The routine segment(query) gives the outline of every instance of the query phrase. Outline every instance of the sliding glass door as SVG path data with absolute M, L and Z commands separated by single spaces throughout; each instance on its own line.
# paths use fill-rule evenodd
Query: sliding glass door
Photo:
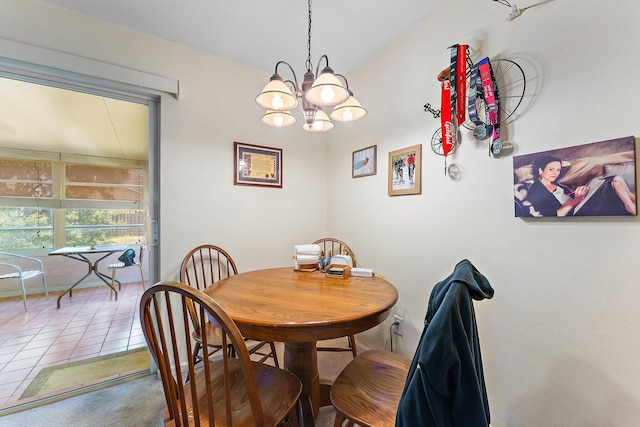
M 14 252 L 42 258 L 46 265 L 56 261 L 46 256 L 52 249 L 64 246 L 86 246 L 94 244 L 145 245 L 145 270 L 150 284 L 158 280 L 159 245 L 156 233 L 159 214 L 159 96 L 132 91 L 124 86 L 114 88 L 113 81 L 102 86 L 98 80 L 91 84 L 63 77 L 46 76 L 33 72 L 0 69 L 0 251 Z M 127 301 L 127 292 L 122 292 L 119 301 L 110 300 L 109 288 L 100 283 L 85 291 L 94 294 L 79 308 L 83 289 L 74 292 L 71 301 L 56 310 L 55 293 L 72 283 L 83 274 L 72 267 L 83 268 L 81 263 L 69 261 L 69 271 L 58 266 L 47 272 L 51 299 L 30 303 L 29 313 L 0 310 L 1 322 L 13 324 L 0 345 L 15 350 L 13 355 L 4 354 L 5 365 L 0 364 L 0 378 L 11 378 L 16 385 L 15 395 L 21 394 L 37 373 L 22 366 L 36 368 L 54 366 L 57 354 L 61 363 L 78 362 L 84 355 L 94 359 L 145 345 L 137 324 L 137 301 Z M 12 302 L 11 289 L 0 289 L 0 305 Z M 136 284 L 128 294 L 130 298 L 137 298 L 141 290 Z M 0 404 L 21 403 L 14 397 Z M 109 306 L 115 310 L 112 317 L 108 316 Z M 24 372 L 24 380 L 20 383 L 19 372 Z

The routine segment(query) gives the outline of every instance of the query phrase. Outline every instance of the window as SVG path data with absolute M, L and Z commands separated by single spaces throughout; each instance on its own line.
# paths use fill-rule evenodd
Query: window
M 146 233 L 145 182 L 147 174 L 147 162 L 20 150 L 0 149 L 0 247 L 4 250 L 21 250 L 95 244 L 123 244 L 144 243 Z

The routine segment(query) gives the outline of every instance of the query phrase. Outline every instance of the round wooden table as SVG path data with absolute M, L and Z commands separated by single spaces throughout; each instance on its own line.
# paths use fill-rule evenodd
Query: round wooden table
M 304 425 L 312 425 L 320 406 L 330 405 L 329 394 L 330 384 L 321 386 L 318 372 L 316 342 L 320 340 L 331 339 L 358 333 L 369 329 L 384 321 L 397 301 L 397 291 L 393 285 L 381 278 L 350 277 L 345 279 L 327 277 L 321 272 L 297 272 L 291 267 L 251 271 L 237 275 L 221 281 L 205 290 L 229 315 L 236 323 L 244 336 L 258 340 L 285 342 L 284 368 L 298 376 L 303 385 L 302 400 Z

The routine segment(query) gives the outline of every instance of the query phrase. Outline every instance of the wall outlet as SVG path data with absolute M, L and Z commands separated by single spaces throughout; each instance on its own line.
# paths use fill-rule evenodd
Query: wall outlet
M 394 315 L 394 323 L 398 322 L 396 323 L 398 324 L 394 326 L 393 332 L 399 336 L 403 336 L 403 318 L 397 315 Z

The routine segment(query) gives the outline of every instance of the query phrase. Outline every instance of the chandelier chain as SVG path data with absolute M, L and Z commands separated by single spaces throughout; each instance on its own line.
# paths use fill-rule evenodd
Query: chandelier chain
M 306 65 L 307 71 L 312 71 L 311 50 L 311 39 L 312 33 L 311 35 L 312 15 L 312 0 L 308 0 L 308 40 L 307 44 L 308 52 L 308 56 L 306 61 Z

